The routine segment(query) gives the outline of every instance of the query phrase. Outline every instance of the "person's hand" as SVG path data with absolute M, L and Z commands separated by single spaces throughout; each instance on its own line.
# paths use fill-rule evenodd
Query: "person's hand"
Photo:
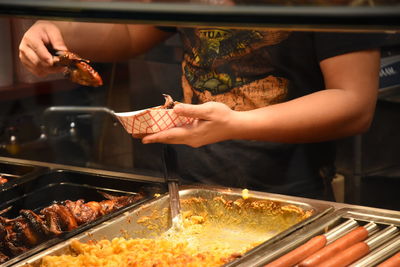
M 193 147 L 199 147 L 208 144 L 222 141 L 230 139 L 234 139 L 237 128 L 235 125 L 237 112 L 232 110 L 224 104 L 215 102 L 206 102 L 208 103 L 198 105 L 182 104 L 178 104 L 174 107 L 174 111 L 179 115 L 194 118 L 193 123 L 185 126 L 172 128 L 158 133 L 145 136 L 141 141 L 145 144 L 153 143 L 184 144 Z
M 38 76 L 42 77 L 52 73 L 62 72 L 65 68 L 63 67 L 55 67 L 53 57 L 47 47 L 57 50 L 68 50 L 65 44 L 61 32 L 54 23 L 43 21 L 38 21 L 25 33 L 19 46 L 19 57 L 21 61 L 29 71 Z

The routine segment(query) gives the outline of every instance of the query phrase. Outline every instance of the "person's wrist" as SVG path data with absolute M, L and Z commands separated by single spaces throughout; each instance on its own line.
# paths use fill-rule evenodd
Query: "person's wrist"
M 230 137 L 229 139 L 243 139 L 244 137 L 244 132 L 247 131 L 243 128 L 244 118 L 244 112 L 240 111 L 232 111 L 228 124 L 229 124 L 227 131 L 227 135 L 228 133 Z

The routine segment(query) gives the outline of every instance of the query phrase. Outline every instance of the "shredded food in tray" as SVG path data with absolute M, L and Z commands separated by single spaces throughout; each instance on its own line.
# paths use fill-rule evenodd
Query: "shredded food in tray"
M 72 266 L 138 266 L 145 267 L 149 266 L 153 267 L 174 266 L 194 266 L 198 267 L 205 266 L 209 267 L 216 266 L 220 266 L 240 256 L 259 243 L 248 244 L 240 249 L 232 247 L 230 243 L 224 240 L 212 241 L 205 245 L 192 237 L 202 233 L 202 225 L 204 222 L 204 217 L 194 215 L 189 212 L 184 213 L 185 221 L 185 229 L 181 231 L 166 232 L 157 239 L 139 239 L 141 238 L 129 239 L 120 237 L 109 240 L 91 241 L 84 243 L 77 240 L 72 240 L 70 247 L 75 255 L 49 256 L 43 257 L 41 266 L 50 267 L 61 266 L 65 267 Z
M 76 240 L 72 240 L 71 247 L 78 254 L 75 256 L 71 255 L 55 256 L 47 256 L 42 259 L 42 266 L 52 267 L 55 266 L 111 266 L 138 266 L 145 267 L 149 266 L 153 267 L 172 266 L 219 266 L 232 260 L 236 255 L 232 255 L 231 251 L 225 247 L 216 245 L 212 251 L 198 251 L 187 242 L 181 241 L 176 242 L 172 240 L 160 239 L 135 239 L 115 238 L 110 241 L 105 239 L 95 243 L 82 243 Z

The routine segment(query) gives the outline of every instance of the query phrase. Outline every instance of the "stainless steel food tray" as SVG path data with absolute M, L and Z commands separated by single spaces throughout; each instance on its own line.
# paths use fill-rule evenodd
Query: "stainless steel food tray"
M 83 242 L 91 240 L 110 239 L 121 236 L 125 237 L 146 238 L 153 237 L 166 231 L 169 227 L 169 216 L 154 216 L 154 214 L 169 213 L 169 203 L 168 194 L 166 194 L 142 204 L 141 206 L 132 209 L 89 230 L 74 237 L 76 239 Z M 332 206 L 308 199 L 251 191 L 249 201 L 273 201 L 276 205 L 289 206 L 293 205 L 300 208 L 305 211 L 313 211 L 312 215 L 306 219 L 276 233 L 259 246 L 264 247 L 279 240 L 307 224 L 334 210 Z M 222 196 L 227 201 L 231 200 L 234 201 L 242 198 L 242 190 L 238 189 L 211 187 L 206 186 L 196 187 L 184 187 L 180 191 L 181 202 L 187 199 L 197 198 L 214 199 Z M 42 257 L 49 255 L 58 255 L 71 253 L 69 246 L 71 240 L 67 240 L 59 244 L 37 254 L 20 262 L 17 266 L 28 264 L 32 266 L 38 266 Z M 152 228 L 148 225 L 139 223 L 138 220 L 146 216 L 154 218 Z M 267 217 L 263 217 L 259 223 L 268 225 Z M 204 209 L 211 214 L 213 211 L 213 207 L 208 206 Z M 255 214 L 242 214 L 245 218 L 249 218 Z M 247 254 L 251 255 L 251 250 L 242 257 L 246 258 Z M 185 204 L 181 207 L 185 212 Z M 244 224 L 243 228 L 249 227 Z M 257 251 L 258 247 L 252 249 Z M 277 222 L 270 221 L 272 224 Z M 272 229 L 266 229 L 267 232 Z
M 122 208 L 106 214 L 94 220 L 84 224 L 79 225 L 79 227 L 56 236 L 45 239 L 33 246 L 28 246 L 28 250 L 17 255 L 7 255 L 11 258 L 0 265 L 1 267 L 9 266 L 13 266 L 13 264 L 31 256 L 56 244 L 64 241 L 75 235 L 85 231 L 98 224 L 126 211 L 135 206 L 147 200 L 153 199 L 154 193 L 162 193 L 166 192 L 163 184 L 131 179 L 125 179 L 121 177 L 101 175 L 75 171 L 65 170 L 51 170 L 25 180 L 24 182 L 0 192 L 0 202 L 0 210 L 8 210 L 0 215 L 9 219 L 20 217 L 20 211 L 26 209 L 39 213 L 41 209 L 49 206 L 55 202 L 60 203 L 66 200 L 75 201 L 82 198 L 85 202 L 92 201 L 101 201 L 105 200 L 104 196 L 98 192 L 104 192 L 113 195 L 135 195 L 139 193 L 143 195 L 143 198 Z
M 364 225 L 369 222 L 375 222 L 381 229 L 386 226 L 392 225 L 396 226 L 400 226 L 400 212 L 385 210 L 380 210 L 372 209 L 367 207 L 363 208 L 346 208 L 340 209 L 323 217 L 300 229 L 288 236 L 269 246 L 266 246 L 260 249 L 250 257 L 241 259 L 236 262 L 236 266 L 263 266 L 284 255 L 303 244 L 313 237 L 324 233 L 348 219 L 355 219 L 360 225 Z
M 0 184 L 0 193 L 16 186 L 30 179 L 35 177 L 48 171 L 48 168 L 27 164 L 23 164 L 10 162 L 6 161 L 0 161 L 0 177 L 6 178 L 9 181 L 3 184 Z M 0 195 L 0 204 L 7 200 L 3 198 L 1 194 Z

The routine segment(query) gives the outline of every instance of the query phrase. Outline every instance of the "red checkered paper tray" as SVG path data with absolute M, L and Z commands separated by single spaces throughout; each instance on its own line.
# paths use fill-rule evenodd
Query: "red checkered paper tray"
M 140 135 L 156 133 L 164 130 L 189 124 L 193 122 L 193 118 L 183 117 L 185 116 L 179 116 L 175 113 L 173 109 L 165 109 L 160 106 L 159 107 L 151 108 L 132 112 L 114 113 L 125 129 L 129 134 L 134 135 Z

